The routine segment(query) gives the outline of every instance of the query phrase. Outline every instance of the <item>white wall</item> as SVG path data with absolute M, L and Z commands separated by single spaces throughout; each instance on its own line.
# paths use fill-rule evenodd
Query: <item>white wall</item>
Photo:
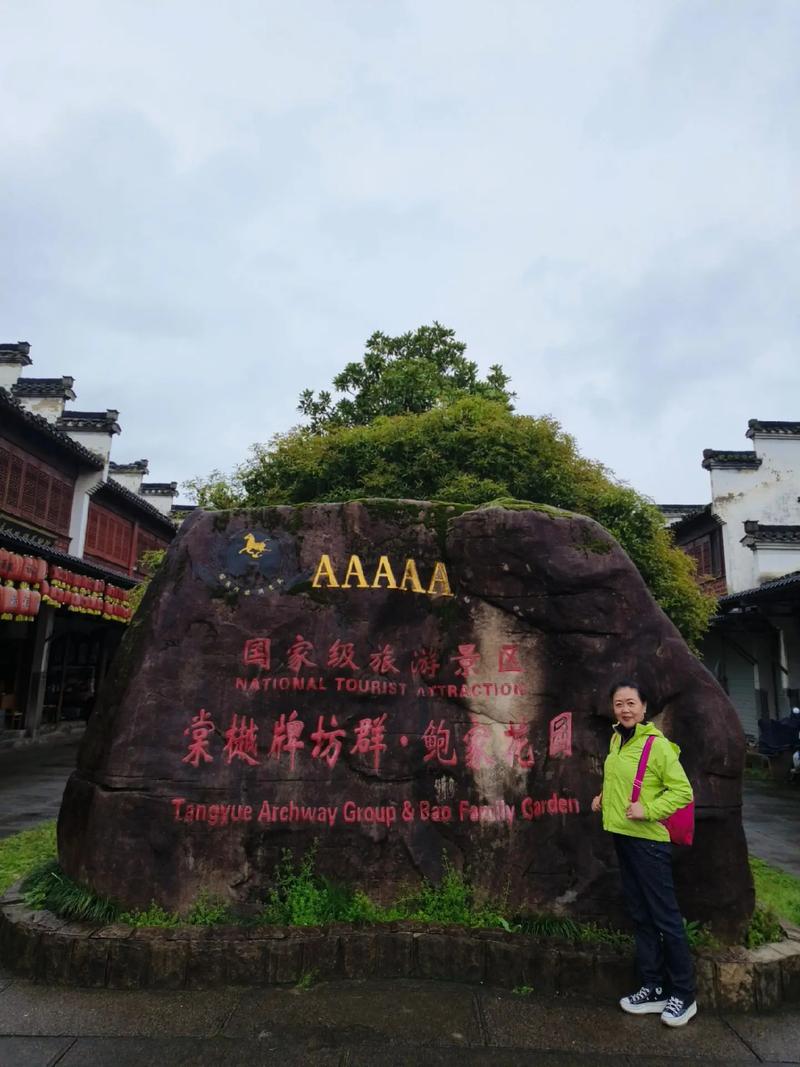
M 105 478 L 105 471 L 91 471 L 80 475 L 75 482 L 70 523 L 70 544 L 69 551 L 72 556 L 83 557 L 88 523 L 88 516 L 91 493 Z
M 121 472 L 111 470 L 109 476 L 114 480 L 132 492 L 139 494 L 141 485 L 144 475 L 143 471 Z
M 106 462 L 106 467 L 110 456 L 112 441 L 112 435 L 106 431 L 94 431 L 88 430 L 70 429 L 64 431 L 74 440 L 93 452 L 100 455 Z
M 64 397 L 19 397 L 18 399 L 21 405 L 28 411 L 34 414 L 42 416 L 49 422 L 54 422 L 62 416 L 65 403 Z
M 160 512 L 167 517 L 170 515 L 174 499 L 179 494 L 153 494 L 144 492 L 139 495 Z
M 10 363 L 0 363 L 0 387 L 4 388 L 10 392 L 12 387 L 18 381 L 22 368 L 22 364 Z
M 758 468 L 737 469 L 711 468 L 712 511 L 724 523 L 722 531 L 728 592 L 733 593 L 755 587 L 768 576 L 775 577 L 800 568 L 800 552 L 759 548 L 755 551 L 739 543 L 745 534 L 744 521 L 754 520 L 763 525 L 800 525 L 800 437 L 781 437 L 757 435 L 754 440 L 756 453 L 763 461 Z
M 800 546 L 795 545 L 783 547 L 768 545 L 756 547 L 753 553 L 755 562 L 756 585 L 772 579 L 777 578 L 800 569 Z

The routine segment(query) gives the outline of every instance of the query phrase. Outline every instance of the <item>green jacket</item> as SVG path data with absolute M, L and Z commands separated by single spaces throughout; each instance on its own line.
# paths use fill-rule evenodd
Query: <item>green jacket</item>
M 609 752 L 604 765 L 602 804 L 603 828 L 609 832 L 660 841 L 669 841 L 669 833 L 660 821 L 693 800 L 692 788 L 679 761 L 680 749 L 650 723 L 638 723 L 631 739 L 622 747 L 618 726 L 614 726 Z M 634 779 L 647 736 L 657 737 L 651 749 L 639 799 L 644 804 L 647 820 L 629 820 L 625 814 L 630 802 Z

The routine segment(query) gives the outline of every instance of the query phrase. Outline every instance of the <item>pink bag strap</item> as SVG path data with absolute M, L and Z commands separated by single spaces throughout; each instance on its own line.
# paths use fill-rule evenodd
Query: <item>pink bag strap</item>
M 638 766 L 636 775 L 633 786 L 631 797 L 631 802 L 634 803 L 638 801 L 641 791 L 642 784 L 652 746 L 656 736 L 650 735 L 645 742 Z

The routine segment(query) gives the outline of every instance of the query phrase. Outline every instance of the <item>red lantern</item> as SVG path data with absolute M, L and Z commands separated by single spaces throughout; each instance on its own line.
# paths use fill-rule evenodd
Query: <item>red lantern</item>
M 12 581 L 21 581 L 23 577 L 24 565 L 24 561 L 23 557 L 15 553 L 11 553 L 9 562 L 10 566 L 7 574 L 7 578 Z
M 0 614 L 11 614 L 16 613 L 18 606 L 18 590 L 12 586 L 2 586 L 0 589 Z
M 24 615 L 28 615 L 32 614 L 31 607 L 31 599 L 32 591 L 28 588 L 21 588 L 17 590 L 17 614 Z

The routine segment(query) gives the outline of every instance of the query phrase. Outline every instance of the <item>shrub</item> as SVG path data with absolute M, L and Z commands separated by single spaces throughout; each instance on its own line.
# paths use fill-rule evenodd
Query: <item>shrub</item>
M 447 501 L 476 506 L 502 498 L 534 502 L 591 516 L 608 529 L 628 553 L 656 599 L 690 644 L 696 645 L 707 627 L 716 602 L 701 593 L 694 581 L 694 564 L 685 553 L 674 547 L 657 506 L 618 481 L 600 464 L 581 457 L 573 440 L 552 418 L 515 415 L 504 404 L 473 396 L 420 413 L 378 418 L 366 425 L 343 427 L 316 434 L 302 428 L 277 437 L 268 445 L 254 445 L 250 458 L 237 470 L 238 502 L 249 507 L 353 500 L 373 497 Z M 599 551 L 600 539 L 586 550 Z
M 754 949 L 766 944 L 778 941 L 783 938 L 783 931 L 780 925 L 779 917 L 771 906 L 760 904 L 756 904 L 746 935 L 746 944 L 748 948 Z

